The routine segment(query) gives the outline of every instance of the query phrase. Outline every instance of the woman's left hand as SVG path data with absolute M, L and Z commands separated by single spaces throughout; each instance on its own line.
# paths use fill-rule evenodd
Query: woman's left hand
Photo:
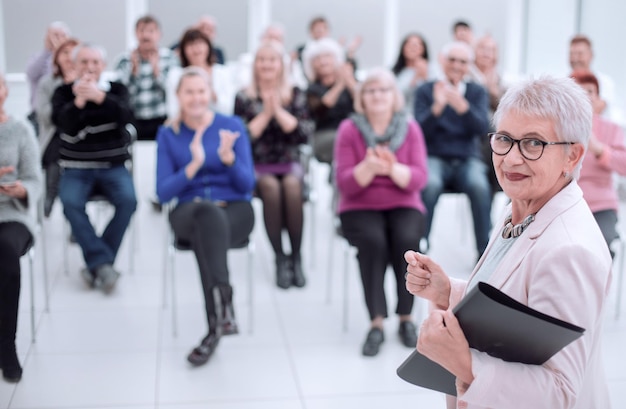
M 19 199 L 25 199 L 27 195 L 27 191 L 20 180 L 15 181 L 7 184 L 0 184 L 0 194 L 3 194 L 7 196 Z
M 230 166 L 234 163 L 235 159 L 235 154 L 233 150 L 233 147 L 236 140 L 241 134 L 238 132 L 233 132 L 229 130 L 225 129 L 220 129 L 219 132 L 220 140 L 220 144 L 218 148 L 218 154 L 221 160 L 226 166 Z
M 471 384 L 474 378 L 472 371 L 471 355 L 468 343 L 460 326 L 458 321 L 451 310 L 433 310 L 430 315 L 423 323 L 420 329 L 417 347 L 419 352 L 433 361 L 438 363 L 452 373 L 465 384 Z

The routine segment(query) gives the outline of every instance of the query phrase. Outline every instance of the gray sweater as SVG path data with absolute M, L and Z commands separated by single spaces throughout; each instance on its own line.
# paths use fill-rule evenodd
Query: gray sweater
M 24 200 L 12 198 L 0 193 L 0 223 L 12 221 L 20 222 L 27 226 L 34 238 L 35 234 L 37 204 L 42 188 L 42 183 L 39 148 L 31 126 L 24 121 L 9 117 L 8 121 L 0 124 L 0 166 L 14 166 L 16 179 L 21 181 L 27 192 L 27 196 Z

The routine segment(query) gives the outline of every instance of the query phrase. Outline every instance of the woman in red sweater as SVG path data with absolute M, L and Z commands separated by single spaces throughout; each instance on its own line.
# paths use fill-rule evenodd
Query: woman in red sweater
M 413 297 L 404 287 L 404 277 L 407 267 L 403 254 L 406 249 L 417 246 L 424 231 L 425 219 L 425 209 L 420 193 L 427 181 L 427 159 L 424 139 L 420 126 L 403 111 L 403 99 L 391 71 L 384 69 L 373 69 L 367 76 L 355 95 L 355 114 L 340 124 L 335 145 L 336 179 L 339 195 L 339 214 L 344 236 L 357 250 L 366 304 L 372 324 L 362 350 L 364 356 L 375 356 L 384 340 L 383 321 L 388 315 L 384 287 L 384 276 L 389 262 L 393 267 L 397 283 L 397 301 L 396 311 L 400 320 L 399 334 L 403 344 L 414 349 L 416 343 L 416 329 L 411 320 Z

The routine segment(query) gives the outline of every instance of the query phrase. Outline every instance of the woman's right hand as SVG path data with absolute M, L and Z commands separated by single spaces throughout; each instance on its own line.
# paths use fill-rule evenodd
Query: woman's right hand
M 408 250 L 404 256 L 407 264 L 407 272 L 405 276 L 406 284 L 406 289 L 412 294 L 426 299 L 434 303 L 440 309 L 446 310 L 449 306 L 449 299 L 451 291 L 450 279 L 440 266 L 429 257 L 423 254 Z

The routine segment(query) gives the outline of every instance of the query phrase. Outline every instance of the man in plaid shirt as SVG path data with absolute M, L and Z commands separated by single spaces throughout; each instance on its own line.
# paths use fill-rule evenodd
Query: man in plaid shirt
M 135 26 L 135 32 L 138 43 L 137 48 L 123 55 L 119 60 L 116 71 L 120 81 L 126 85 L 129 91 L 131 105 L 135 119 L 134 124 L 137 130 L 137 140 L 154 140 L 158 127 L 166 120 L 166 80 L 170 68 L 179 64 L 177 57 L 171 50 L 165 47 L 158 47 L 161 35 L 159 22 L 152 16 L 147 15 L 138 19 Z

